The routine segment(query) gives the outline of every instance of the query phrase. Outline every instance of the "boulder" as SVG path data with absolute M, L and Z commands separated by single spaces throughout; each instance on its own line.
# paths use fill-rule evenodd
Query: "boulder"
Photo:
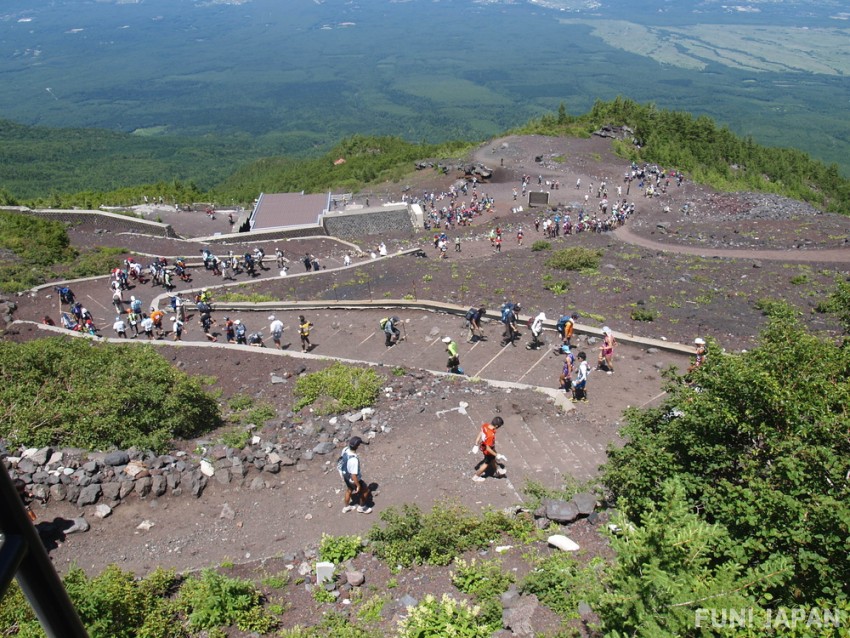
M 578 509 L 574 503 L 561 500 L 551 499 L 547 499 L 544 504 L 546 508 L 546 518 L 557 523 L 571 523 L 578 517 L 579 513 Z
M 564 535 L 553 535 L 547 538 L 547 542 L 554 547 L 563 551 L 572 552 L 577 551 L 580 549 L 579 545 Z
M 72 519 L 70 526 L 63 531 L 65 535 L 69 535 L 69 534 L 86 532 L 90 529 L 90 525 L 84 517 L 79 517 Z
M 524 638 L 532 638 L 536 635 L 533 624 L 532 619 L 539 606 L 539 601 L 535 595 L 522 596 L 509 608 L 503 609 L 502 620 L 503 627 L 511 630 L 514 636 Z
M 592 513 L 596 507 L 596 497 L 589 493 L 583 492 L 575 495 L 572 499 L 572 501 L 577 508 L 580 515 L 586 516 Z
M 122 483 L 116 482 L 108 482 L 103 484 L 102 485 L 102 493 L 104 500 L 111 502 L 119 500 L 121 487 Z
M 36 464 L 36 465 L 41 466 L 46 465 L 53 454 L 53 449 L 49 447 L 44 447 L 37 450 L 32 454 L 28 458 Z
M 152 477 L 151 492 L 157 497 L 162 496 L 166 492 L 167 486 L 167 482 L 165 477 L 161 475 L 157 475 Z
M 95 514 L 98 518 L 103 519 L 109 516 L 112 512 L 112 508 L 108 505 L 104 503 L 101 503 L 95 506 Z
M 346 571 L 346 579 L 347 583 L 353 587 L 360 587 L 365 581 L 365 574 L 361 571 L 356 570 Z
M 135 490 L 138 495 L 143 498 L 147 496 L 151 492 L 152 481 L 151 477 L 148 476 L 135 480 Z
M 116 451 L 106 454 L 103 458 L 103 463 L 108 466 L 116 466 L 125 465 L 130 462 L 130 457 L 128 453 L 123 451 Z
M 61 484 L 52 485 L 50 488 L 50 493 L 51 499 L 58 501 L 63 501 L 67 496 L 67 490 L 66 486 L 60 483 Z
M 96 503 L 102 493 L 101 484 L 92 484 L 85 487 L 81 488 L 77 502 L 78 505 L 83 506 Z
M 313 451 L 317 454 L 322 455 L 331 453 L 335 450 L 336 446 L 331 440 L 326 442 L 320 443 L 313 448 Z

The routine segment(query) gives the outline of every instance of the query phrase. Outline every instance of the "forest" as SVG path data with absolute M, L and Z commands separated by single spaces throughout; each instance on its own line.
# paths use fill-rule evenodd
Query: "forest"
M 332 188 L 356 191 L 385 180 L 400 181 L 418 159 L 459 157 L 478 140 L 467 140 L 434 144 L 412 143 L 397 137 L 352 136 L 323 152 L 308 156 L 261 156 L 263 149 L 233 139 L 225 144 L 208 139 L 144 138 L 102 131 L 46 129 L 22 126 L 0 122 L 0 141 L 5 149 L 0 157 L 0 204 L 39 207 L 80 207 L 119 206 L 140 203 L 146 195 L 163 196 L 168 202 L 213 201 L 221 205 L 248 204 L 262 192 L 306 191 L 318 192 Z M 588 136 L 603 126 L 629 126 L 634 132 L 634 140 L 615 143 L 617 152 L 631 161 L 652 163 L 686 172 L 690 179 L 724 189 L 770 192 L 805 201 L 825 211 L 850 214 L 850 181 L 842 176 L 836 164 L 827 165 L 796 149 L 767 147 L 739 136 L 705 116 L 665 110 L 619 97 L 609 102 L 597 101 L 588 113 L 571 116 L 562 104 L 558 112 L 540 117 L 509 133 Z M 346 164 L 333 165 L 337 158 L 346 158 Z

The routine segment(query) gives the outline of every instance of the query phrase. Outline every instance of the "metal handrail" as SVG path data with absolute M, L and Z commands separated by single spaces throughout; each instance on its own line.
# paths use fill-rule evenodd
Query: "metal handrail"
M 79 617 L 27 513 L 24 505 L 7 471 L 0 467 L 0 512 L 4 513 L 0 519 L 0 532 L 3 536 L 0 551 L 0 600 L 4 596 L 12 578 L 16 577 L 23 592 L 29 602 L 48 638 L 88 638 L 88 634 Z

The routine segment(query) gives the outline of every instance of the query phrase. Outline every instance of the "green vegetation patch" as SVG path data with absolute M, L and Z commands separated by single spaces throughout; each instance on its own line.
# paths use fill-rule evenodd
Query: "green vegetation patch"
M 526 537 L 532 533 L 528 521 L 510 518 L 500 512 L 487 512 L 477 517 L 459 504 L 446 502 L 435 505 L 430 513 L 424 513 L 414 504 L 404 504 L 401 509 L 392 507 L 382 512 L 381 517 L 384 527 L 375 526 L 370 530 L 369 537 L 373 551 L 393 568 L 398 566 L 407 567 L 418 564 L 448 565 L 465 551 L 485 547 L 492 541 L 504 534 Z
M 207 568 L 199 577 L 187 579 L 180 590 L 178 604 L 186 614 L 191 627 L 197 629 L 210 629 L 234 625 L 242 631 L 264 633 L 268 632 L 277 625 L 277 621 L 265 611 L 262 605 L 263 599 L 260 591 L 251 581 L 227 577 Z
M 383 377 L 370 368 L 360 368 L 346 365 L 336 362 L 324 370 L 299 377 L 294 388 L 294 395 L 297 399 L 293 409 L 297 411 L 310 405 L 319 414 L 338 413 L 370 406 L 374 403 L 384 382 Z
M 571 247 L 556 251 L 544 262 L 546 266 L 556 270 L 569 271 L 593 271 L 598 269 L 603 253 L 601 250 L 581 247 Z
M 0 343 L 0 408 L 5 416 L 0 423 L 0 435 L 13 445 L 75 447 L 93 450 L 135 446 L 165 452 L 173 438 L 189 438 L 220 426 L 220 415 L 216 399 L 204 389 L 206 380 L 188 375 L 173 367 L 152 347 L 93 343 L 88 340 L 58 337 L 20 343 Z

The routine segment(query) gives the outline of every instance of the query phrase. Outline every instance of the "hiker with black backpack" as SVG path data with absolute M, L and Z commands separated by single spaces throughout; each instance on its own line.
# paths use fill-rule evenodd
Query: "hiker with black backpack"
M 467 343 L 473 343 L 476 341 L 485 339 L 481 325 L 481 321 L 487 312 L 485 307 L 476 308 L 472 306 L 467 312 L 465 316 L 466 322 L 466 326 L 469 331 Z
M 503 348 L 509 344 L 515 347 L 515 340 L 519 337 L 519 332 L 517 324 L 518 320 L 518 314 L 521 309 L 520 303 L 507 302 L 502 306 L 501 317 L 502 322 L 504 325 L 504 330 L 501 345 Z
M 337 460 L 337 469 L 345 484 L 345 491 L 343 513 L 347 513 L 355 510 L 361 513 L 368 514 L 372 512 L 370 504 L 372 497 L 369 487 L 362 479 L 362 467 L 357 451 L 363 441 L 360 437 L 354 436 L 349 440 L 348 445 Z M 352 497 L 357 504 L 352 504 Z

